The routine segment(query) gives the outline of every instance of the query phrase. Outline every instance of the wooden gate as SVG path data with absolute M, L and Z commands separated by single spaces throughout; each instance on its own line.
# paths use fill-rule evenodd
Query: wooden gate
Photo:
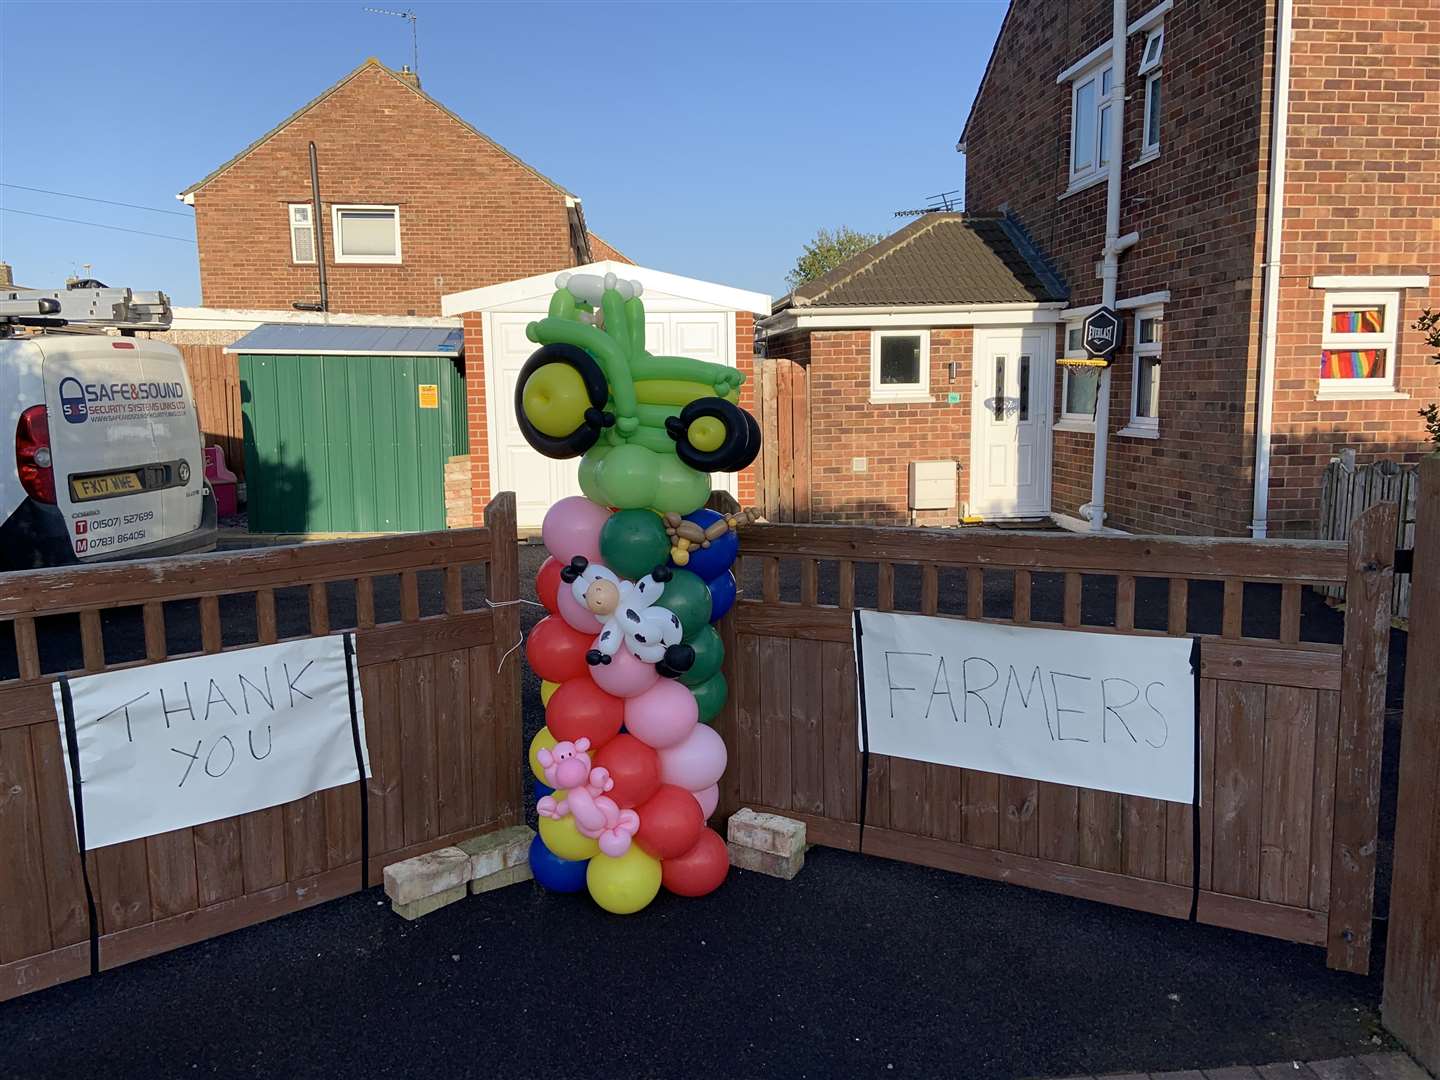
M 0 863 L 0 1000 L 88 974 L 90 930 L 51 688 L 57 674 L 96 672 L 355 628 L 372 776 L 369 782 L 369 880 L 376 884 L 385 865 L 521 819 L 524 758 L 519 719 L 518 615 L 515 606 L 494 606 L 519 597 L 514 495 L 506 492 L 490 503 L 481 529 L 0 575 Z M 85 858 L 98 909 L 101 967 L 109 968 L 356 891 L 361 887 L 360 808 L 354 785 L 323 791 L 286 805 L 91 851 Z
M 741 532 L 743 596 L 722 626 L 732 700 L 718 721 L 732 753 L 721 794 L 725 806 L 774 810 L 806 821 L 812 842 L 852 850 L 859 844 L 860 781 L 852 611 L 858 606 L 996 622 L 1116 632 L 1199 636 L 1202 644 L 1199 921 L 1327 947 L 1330 966 L 1363 973 L 1369 963 L 1395 506 L 1373 507 L 1360 519 L 1349 544 L 1054 534 L 810 525 L 756 525 Z M 1182 918 L 1190 912 L 1194 874 L 1191 806 L 871 755 L 863 851 Z M 1331 625 L 1335 618 L 1304 586 L 1347 584 L 1343 644 Z
M 191 382 L 204 444 L 221 446 L 228 466 L 243 482 L 245 478 L 242 400 L 237 356 L 226 354 L 222 345 L 181 344 L 177 346 L 184 358 Z
M 811 514 L 810 488 L 811 478 L 809 387 L 809 365 L 783 357 L 757 358 L 756 417 L 762 431 L 762 448 L 756 475 L 757 504 L 766 520 L 777 522 L 809 522 Z

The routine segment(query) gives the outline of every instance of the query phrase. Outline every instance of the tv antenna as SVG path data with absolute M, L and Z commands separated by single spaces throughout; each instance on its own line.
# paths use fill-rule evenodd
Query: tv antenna
M 363 10 L 369 13 L 402 18 L 409 21 L 412 35 L 412 61 L 411 70 L 418 78 L 418 43 L 417 14 L 414 10 L 398 11 L 368 7 Z
M 906 217 L 919 216 L 934 212 L 953 212 L 958 209 L 960 190 L 956 189 L 927 196 L 927 205 L 922 208 L 895 210 L 893 217 Z

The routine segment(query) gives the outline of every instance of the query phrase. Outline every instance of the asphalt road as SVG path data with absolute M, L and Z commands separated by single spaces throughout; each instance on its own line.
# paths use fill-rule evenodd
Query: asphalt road
M 980 1080 L 1187 1068 L 1350 1054 L 1376 1045 L 1383 921 L 1369 978 L 1328 972 L 1323 951 L 849 853 L 813 848 L 801 876 L 789 883 L 739 871 L 712 897 L 689 901 L 663 894 L 641 916 L 608 917 L 583 896 L 555 896 L 528 884 L 468 899 L 411 924 L 394 917 L 378 889 L 0 1006 L 0 1074 L 8 1078 L 164 1077 L 560 1077 L 577 1074 L 667 1076 L 946 1076 Z M 1307 595 L 1305 637 L 1335 641 L 1340 617 Z M 305 632 L 304 595 L 280 597 L 281 634 Z M 107 622 L 106 650 L 136 647 L 136 627 L 123 614 Z M 1136 622 L 1164 621 L 1163 596 L 1141 583 Z M 226 610 L 226 643 L 253 636 L 253 609 Z M 65 626 L 45 629 L 45 653 L 62 666 L 72 653 Z M 1011 601 L 1003 575 L 987 576 L 985 610 L 999 615 Z M 1114 592 L 1087 578 L 1086 619 L 1100 619 Z M 543 723 L 536 680 L 525 672 L 526 734 Z M 1205 589 L 1191 593 L 1192 629 L 1219 616 Z M 963 580 L 942 577 L 942 611 L 964 610 Z M 897 573 L 897 607 L 918 608 L 918 581 Z M 1037 579 L 1035 611 L 1059 616 L 1057 591 Z M 195 628 L 177 608 L 170 647 L 180 653 Z M 1387 737 L 1387 821 L 1393 810 L 1395 730 Z M 1271 618 L 1263 589 L 1253 603 L 1247 589 L 1247 621 Z M 530 579 L 545 553 L 524 546 L 521 567 Z M 336 627 L 348 610 L 342 589 L 330 593 Z M 1391 667 L 1403 671 L 1404 634 L 1397 634 Z M 873 596 L 873 579 L 860 575 L 858 602 Z M 381 615 L 394 598 L 384 585 L 376 596 Z M 439 583 L 421 584 L 431 611 Z M 466 596 L 478 601 L 483 583 L 468 582 Z M 540 613 L 527 606 L 522 621 L 531 626 Z

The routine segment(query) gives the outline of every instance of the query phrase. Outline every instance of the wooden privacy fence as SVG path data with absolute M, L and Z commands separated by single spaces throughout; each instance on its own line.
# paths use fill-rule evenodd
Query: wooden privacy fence
M 762 431 L 762 448 L 756 475 L 757 504 L 765 519 L 776 522 L 809 522 L 811 515 L 811 465 L 810 442 L 809 366 L 786 358 L 757 358 L 756 417 Z
M 1335 543 L 1129 537 L 813 525 L 762 525 L 741 531 L 742 598 L 722 626 L 731 699 L 718 721 L 731 752 L 721 794 L 724 807 L 750 806 L 803 819 L 814 843 L 854 850 L 859 840 L 860 777 L 852 610 L 860 606 L 1011 624 L 1200 637 L 1202 652 L 1200 692 L 1201 774 L 1198 920 L 1327 947 L 1330 966 L 1363 973 L 1369 962 L 1395 509 L 1387 504 L 1365 512 L 1346 546 Z M 1190 913 L 1194 872 L 1191 806 L 919 762 L 871 755 L 863 851 L 1182 918 Z M 1305 586 L 1346 583 L 1350 598 L 1341 642 L 1337 614 L 1304 593 Z
M 1385 459 L 1357 468 L 1354 451 L 1346 451 L 1329 462 L 1324 473 L 1322 489 L 1320 539 L 1344 542 L 1348 540 L 1352 521 L 1369 508 L 1381 502 L 1394 502 L 1399 506 L 1395 542 L 1397 548 L 1410 548 L 1414 542 L 1419 488 L 1416 467 Z M 1395 618 L 1409 619 L 1411 606 L 1411 579 L 1409 575 L 1396 574 L 1393 584 L 1393 614 Z M 1320 590 L 1323 595 L 1335 600 L 1344 599 L 1343 587 L 1330 586 Z
M 204 441 L 208 445 L 219 445 L 224 452 L 228 466 L 243 482 L 244 476 L 244 438 L 241 391 L 237 356 L 226 354 L 222 345 L 177 344 L 184 358 L 191 382 Z
M 519 720 L 519 665 L 512 648 L 519 636 L 517 607 L 498 605 L 519 597 L 514 495 L 506 492 L 490 503 L 481 529 L 0 575 L 0 920 L 0 1000 L 89 973 L 89 924 L 51 687 L 57 675 L 97 672 L 355 628 L 369 755 L 369 881 L 389 863 L 521 820 L 524 757 Z M 266 810 L 90 851 L 85 857 L 98 908 L 100 966 L 112 967 L 356 891 L 361 887 L 360 806 L 353 784 Z

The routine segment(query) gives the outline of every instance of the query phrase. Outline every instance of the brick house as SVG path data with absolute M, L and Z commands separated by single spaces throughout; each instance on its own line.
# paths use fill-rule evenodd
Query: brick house
M 1122 347 L 1110 369 L 1102 520 L 1109 526 L 1167 533 L 1308 536 L 1316 532 L 1323 464 L 1343 447 L 1367 458 L 1418 458 L 1426 443 L 1418 408 L 1440 394 L 1422 339 L 1409 326 L 1424 307 L 1440 307 L 1440 138 L 1440 11 L 1431 0 L 1402 0 L 1363 7 L 1294 0 L 1265 5 L 1249 0 L 1149 0 L 1131 5 L 1125 27 L 1123 80 L 1113 77 L 1113 3 L 1102 0 L 1013 0 L 960 140 L 966 159 L 966 206 L 998 212 L 1063 284 L 1065 304 L 1027 316 L 1054 336 L 1053 357 L 1077 350 L 1080 320 L 1102 299 L 1096 268 L 1105 244 L 1107 191 L 1112 173 L 1119 177 L 1117 308 L 1124 321 Z M 833 377 L 851 390 L 845 425 L 866 427 L 871 457 L 896 463 L 880 482 L 864 480 L 842 447 L 834 456 L 820 436 L 834 391 L 810 408 L 814 516 L 844 519 L 846 497 L 823 494 L 849 486 L 873 505 L 873 517 L 901 520 L 908 509 L 900 465 L 944 455 L 974 460 L 981 399 L 957 410 L 931 385 L 910 416 L 892 417 L 863 399 L 864 343 L 851 340 L 848 372 L 829 352 L 839 341 L 789 321 L 786 298 L 766 325 L 769 354 L 799 359 L 812 386 Z M 1098 372 L 1060 365 L 1051 380 L 1047 360 L 1037 352 L 1031 386 L 1053 383 L 1053 393 L 1008 402 L 1010 415 L 1048 410 L 1049 508 L 1063 522 L 1082 527 L 1092 493 Z M 927 338 L 932 376 L 958 351 L 960 394 L 983 395 L 997 351 L 956 329 Z M 855 330 L 877 342 L 880 330 L 928 329 L 922 295 L 902 297 Z M 992 430 L 981 449 L 1024 473 L 1019 456 Z M 951 519 L 978 505 L 963 476 Z M 970 324 L 994 327 L 993 309 Z M 1118 117 L 1119 155 L 1108 142 Z
M 331 312 L 420 316 L 439 315 L 440 295 L 606 259 L 628 260 L 588 233 L 579 198 L 530 166 L 423 92 L 414 73 L 392 71 L 372 57 L 178 197 L 195 209 L 203 305 L 214 309 L 283 309 L 319 299 L 317 252 L 325 267 Z M 316 142 L 322 211 L 318 224 L 314 219 L 308 147 Z

